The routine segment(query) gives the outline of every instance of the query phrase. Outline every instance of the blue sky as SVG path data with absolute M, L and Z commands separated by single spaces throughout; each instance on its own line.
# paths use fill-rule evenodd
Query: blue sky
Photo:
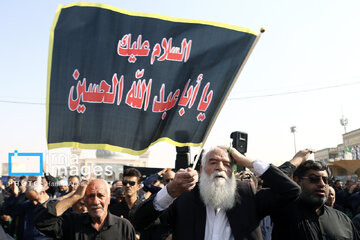
M 258 33 L 262 26 L 266 29 L 239 78 L 209 136 L 206 146 L 218 144 L 229 144 L 231 131 L 243 131 L 249 133 L 248 155 L 254 158 L 276 163 L 290 159 L 294 153 L 293 136 L 289 130 L 292 125 L 297 126 L 296 139 L 298 149 L 310 147 L 318 150 L 327 147 L 334 147 L 342 141 L 341 135 L 344 131 L 339 120 L 343 113 L 349 120 L 348 131 L 360 128 L 359 98 L 360 84 L 360 35 L 358 31 L 360 2 L 355 0 L 341 1 L 324 0 L 312 1 L 243 1 L 239 0 L 207 1 L 194 1 L 186 0 L 176 3 L 172 1 L 104 1 L 98 2 L 133 11 L 162 14 L 167 16 L 220 22 L 249 28 Z M 37 152 L 46 150 L 46 121 L 45 117 L 46 79 L 50 30 L 58 4 L 72 4 L 77 1 L 19 0 L 19 1 L 0 1 L 0 81 L 1 85 L 0 98 L 0 162 L 7 162 L 7 153 L 15 150 Z M 163 167 L 174 167 L 175 147 L 165 143 L 160 143 L 151 148 L 151 157 L 150 166 Z M 197 148 L 191 148 L 192 155 L 196 154 Z

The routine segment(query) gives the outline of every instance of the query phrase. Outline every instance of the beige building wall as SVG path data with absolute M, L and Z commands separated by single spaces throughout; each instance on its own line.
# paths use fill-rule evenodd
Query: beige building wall
M 360 145 L 360 129 L 358 129 L 344 134 L 343 135 L 344 144 L 347 146 Z
M 315 158 L 315 160 L 333 161 L 344 160 L 360 160 L 358 159 L 353 159 L 351 153 L 344 153 L 345 147 L 352 147 L 357 145 L 360 146 L 360 129 L 356 129 L 356 130 L 343 134 L 343 143 L 338 144 L 336 148 L 327 148 L 319 150 L 314 154 Z
M 335 161 L 338 155 L 338 149 L 336 148 L 324 148 L 326 149 L 318 150 L 314 153 L 314 156 L 315 160 L 319 161 L 330 162 Z
M 355 146 L 360 146 L 360 129 L 356 129 L 356 130 L 343 134 L 343 143 L 338 144 L 336 148 L 329 148 L 318 150 L 315 154 L 315 160 L 324 160 L 329 159 L 329 166 L 334 176 L 347 176 L 355 174 L 359 176 L 360 172 L 360 158 L 353 159 L 353 152 L 347 152 L 346 149 L 351 148 Z
M 7 176 L 8 174 L 8 163 L 2 163 L 0 167 L 1 169 L 1 176 Z

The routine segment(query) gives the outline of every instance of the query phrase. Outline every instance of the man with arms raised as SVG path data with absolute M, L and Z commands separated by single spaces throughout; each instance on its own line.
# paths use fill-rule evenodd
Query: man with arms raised
M 41 206 L 38 207 L 38 212 L 36 218 L 36 227 L 45 234 L 56 239 L 101 239 L 105 240 L 110 239 L 126 239 L 135 240 L 135 232 L 131 224 L 126 220 L 113 215 L 108 212 L 108 206 L 110 202 L 110 190 L 106 181 L 101 179 L 95 179 L 86 184 L 86 182 L 82 182 L 73 195 L 60 201 L 50 201 Z M 88 210 L 88 212 L 82 214 L 72 213 L 64 215 L 63 214 L 66 210 L 74 205 L 77 201 L 83 197 Z
M 299 187 L 277 168 L 271 165 L 252 160 L 242 155 L 235 148 L 215 147 L 204 153 L 200 169 L 200 182 L 197 187 L 197 172 L 190 169 L 178 171 L 173 180 L 153 197 L 141 204 L 135 213 L 135 226 L 140 229 L 144 228 L 162 213 L 172 229 L 174 238 L 190 240 L 211 239 L 228 240 L 237 239 L 261 239 L 261 232 L 259 226 L 260 220 L 271 212 L 276 210 L 285 204 L 295 199 L 299 193 Z M 254 169 L 271 188 L 261 190 L 255 193 L 253 186 L 247 182 L 236 182 L 233 171 L 233 159 L 240 166 Z
M 335 240 L 340 239 L 351 239 L 353 240 L 360 239 L 356 229 L 349 218 L 343 213 L 325 205 L 328 195 L 329 188 L 328 181 L 331 172 L 325 163 L 309 160 L 304 162 L 294 171 L 293 176 L 294 180 L 301 188 L 301 193 L 298 199 L 280 209 L 271 215 L 274 225 L 272 237 L 273 240 L 280 239 L 292 239 L 296 240 L 319 239 Z M 303 154 L 307 154 L 306 158 L 309 154 L 304 151 Z
M 34 219 L 37 205 L 48 200 L 49 197 L 41 183 L 41 177 L 29 176 L 26 185 L 26 193 L 25 193 L 27 200 L 18 202 L 17 200 L 14 205 L 7 207 L 12 213 L 12 217 L 15 221 L 13 226 L 15 231 L 11 233 L 16 235 L 16 239 L 20 240 L 24 239 L 39 240 L 48 240 L 52 239 L 47 237 L 36 229 Z M 23 191 L 15 183 L 11 186 L 14 196 L 18 196 L 19 192 Z

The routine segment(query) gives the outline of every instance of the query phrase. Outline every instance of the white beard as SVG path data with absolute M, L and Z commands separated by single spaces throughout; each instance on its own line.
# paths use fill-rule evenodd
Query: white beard
M 233 172 L 230 179 L 224 172 L 215 171 L 210 177 L 204 170 L 200 176 L 200 181 L 199 185 L 200 195 L 205 204 L 210 206 L 215 209 L 219 208 L 225 211 L 232 208 L 235 204 L 236 182 Z M 217 177 L 217 176 L 221 176 L 225 178 Z

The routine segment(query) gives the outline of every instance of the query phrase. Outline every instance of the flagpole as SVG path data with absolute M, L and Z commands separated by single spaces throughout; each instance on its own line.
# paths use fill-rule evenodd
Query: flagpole
M 219 114 L 221 111 L 231 91 L 237 80 L 247 61 L 257 43 L 261 36 L 265 31 L 265 29 L 263 28 L 261 28 L 259 33 L 249 50 L 243 62 L 243 63 L 237 73 L 229 89 L 226 94 L 224 99 L 221 104 L 219 109 L 216 114 L 214 119 L 211 122 L 209 127 L 205 135 L 201 146 L 200 147 L 199 151 L 193 164 L 192 169 L 195 169 L 197 163 L 199 159 L 201 153 L 203 149 L 205 143 Z

